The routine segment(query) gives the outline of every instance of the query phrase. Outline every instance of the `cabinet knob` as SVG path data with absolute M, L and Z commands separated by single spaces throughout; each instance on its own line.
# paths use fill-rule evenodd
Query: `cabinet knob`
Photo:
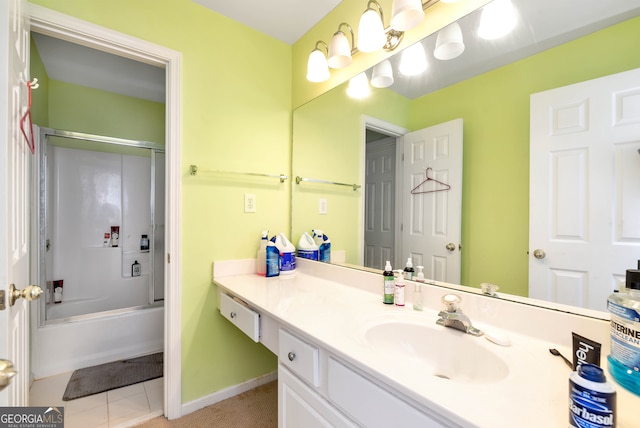
M 296 356 L 294 352 L 289 352 L 288 354 L 288 358 L 291 362 L 292 361 L 294 360 Z
M 236 312 L 232 312 L 231 311 L 230 316 L 232 319 L 236 317 L 237 313 L 236 315 Z

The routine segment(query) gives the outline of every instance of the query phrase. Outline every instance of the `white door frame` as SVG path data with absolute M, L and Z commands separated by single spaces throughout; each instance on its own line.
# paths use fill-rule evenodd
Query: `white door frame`
M 181 53 L 125 34 L 121 33 L 36 5 L 29 4 L 31 30 L 54 37 L 156 66 L 164 67 L 166 71 L 166 182 L 166 202 L 165 211 L 166 219 L 165 246 L 167 257 L 165 268 L 164 367 L 164 414 L 169 420 L 182 416 L 181 395 L 181 306 L 180 286 L 181 270 L 180 247 L 180 176 L 181 96 Z
M 403 144 L 397 140 L 409 131 L 397 125 L 369 116 L 363 114 L 362 119 L 361 168 L 361 177 L 360 182 L 365 184 L 366 178 L 366 130 L 370 129 L 392 137 L 396 137 L 396 170 L 395 189 L 396 195 L 400 195 L 402 191 L 402 186 Z M 364 194 L 360 199 L 360 219 L 358 233 L 359 257 L 359 265 L 364 265 L 364 227 L 365 211 Z M 402 248 L 401 233 L 399 233 L 402 222 L 402 204 L 397 203 L 396 199 L 395 216 L 395 239 L 394 246 L 397 248 Z M 395 267 L 400 261 L 398 256 L 399 252 L 396 252 L 396 260 L 392 262 Z

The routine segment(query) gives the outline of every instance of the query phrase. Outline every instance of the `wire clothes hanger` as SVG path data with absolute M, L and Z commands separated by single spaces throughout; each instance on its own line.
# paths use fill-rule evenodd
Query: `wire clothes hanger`
M 430 167 L 427 167 L 425 175 L 426 175 L 426 179 L 413 188 L 410 193 L 414 195 L 418 194 L 431 193 L 439 192 L 444 191 L 451 189 L 450 185 L 429 176 L 429 172 L 434 170 Z M 417 190 L 426 183 L 432 181 L 444 187 L 439 188 L 431 190 Z

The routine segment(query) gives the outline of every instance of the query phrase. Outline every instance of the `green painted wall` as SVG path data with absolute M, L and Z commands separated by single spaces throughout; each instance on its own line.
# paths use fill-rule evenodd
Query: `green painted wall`
M 503 292 L 527 296 L 528 290 L 529 148 L 529 94 L 640 67 L 640 55 L 632 54 L 640 50 L 640 18 L 635 18 L 593 34 L 422 97 L 412 103 L 410 129 L 418 129 L 460 117 L 464 119 L 463 217 L 462 284 L 476 286 L 483 282 L 497 283 Z
M 165 107 L 163 103 L 149 101 L 50 79 L 49 84 L 49 126 L 54 129 L 67 130 L 137 140 L 148 141 L 161 144 L 165 143 Z
M 213 12 L 189 0 L 50 0 L 32 0 L 33 3 L 182 52 L 182 123 L 181 148 L 183 178 L 181 182 L 182 199 L 181 203 L 182 275 L 180 287 L 182 296 L 182 399 L 185 403 L 276 369 L 276 357 L 262 346 L 254 343 L 218 314 L 216 307 L 216 291 L 211 282 L 212 261 L 216 260 L 255 257 L 261 230 L 288 231 L 290 227 L 289 210 L 290 200 L 289 181 L 282 185 L 277 181 L 210 174 L 188 175 L 189 164 L 196 164 L 202 169 L 275 173 L 290 173 L 291 121 L 291 47 Z M 244 193 L 256 193 L 258 211 L 254 214 L 243 214 Z
M 33 123 L 43 127 L 49 127 L 49 121 L 48 108 L 49 102 L 48 97 L 49 79 L 36 46 L 32 39 L 30 42 L 30 74 L 31 78 L 38 78 L 38 82 L 39 86 L 37 90 L 32 90 L 32 109 L 31 111 Z

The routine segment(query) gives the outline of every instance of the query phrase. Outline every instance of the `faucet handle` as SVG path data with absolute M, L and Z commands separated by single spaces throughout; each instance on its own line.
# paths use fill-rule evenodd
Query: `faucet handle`
M 461 299 L 458 295 L 454 294 L 446 294 L 442 297 L 441 301 L 445 306 L 445 310 L 448 312 L 457 312 L 461 301 Z

